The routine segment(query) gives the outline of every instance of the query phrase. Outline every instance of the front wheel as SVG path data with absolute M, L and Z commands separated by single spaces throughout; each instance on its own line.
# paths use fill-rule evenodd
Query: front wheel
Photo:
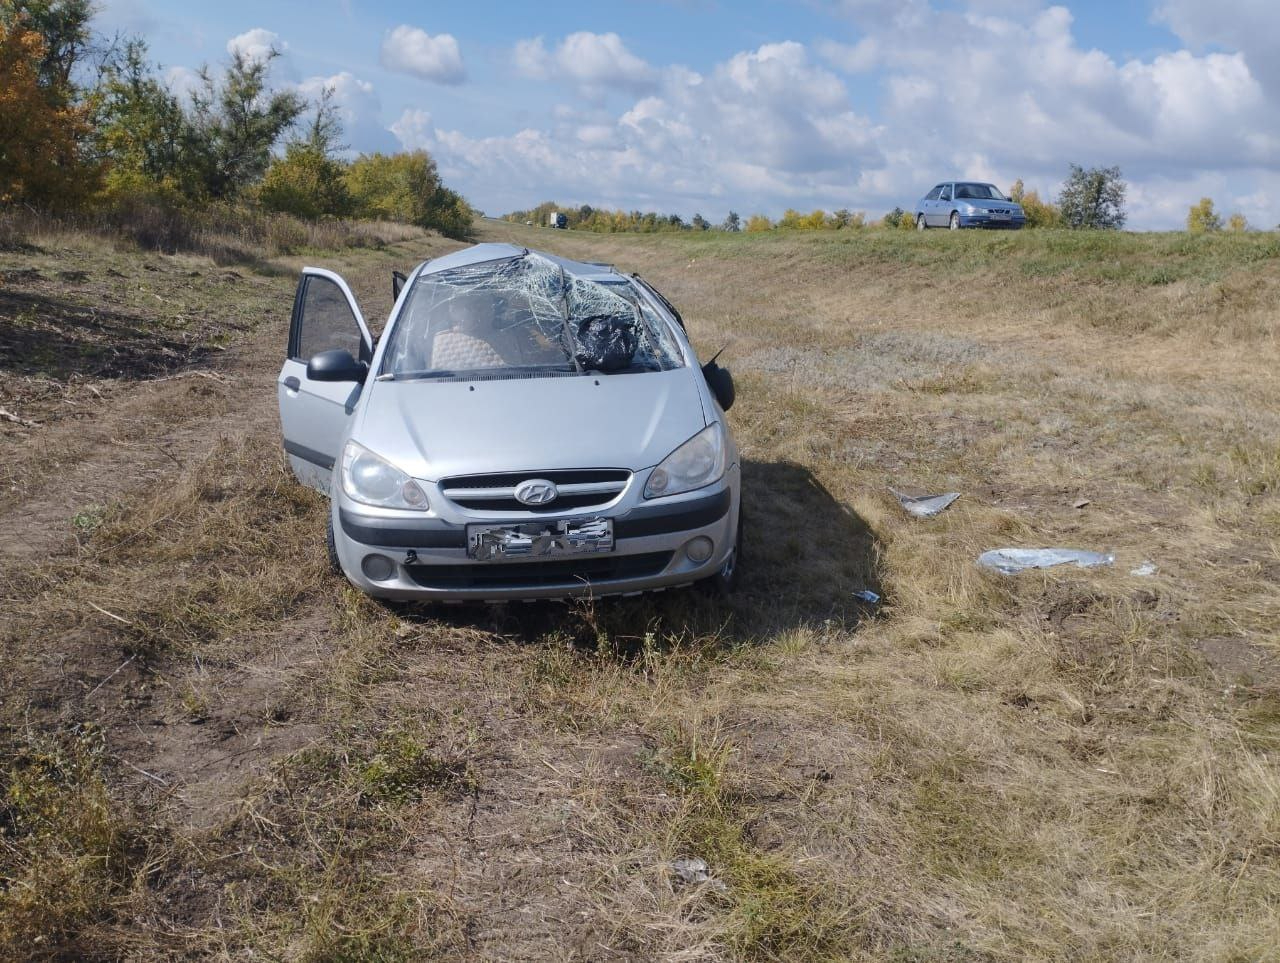
M 949 229 L 953 231 L 959 230 L 961 227 L 960 218 L 957 212 L 952 212 L 950 216 Z
M 925 231 L 928 226 L 924 214 L 917 214 L 915 226 L 917 231 Z

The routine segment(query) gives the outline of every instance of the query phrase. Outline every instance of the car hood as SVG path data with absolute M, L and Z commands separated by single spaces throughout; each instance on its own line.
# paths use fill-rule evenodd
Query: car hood
M 446 477 L 480 473 L 602 467 L 641 469 L 653 466 L 707 424 L 693 369 L 637 374 L 464 381 L 372 382 L 353 438 L 413 476 L 433 481 Z

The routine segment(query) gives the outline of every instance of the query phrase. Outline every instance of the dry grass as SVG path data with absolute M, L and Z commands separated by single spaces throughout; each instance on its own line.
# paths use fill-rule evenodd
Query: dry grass
M 377 248 L 423 237 L 427 232 L 414 226 L 391 222 L 332 219 L 308 221 L 284 214 L 266 212 L 247 206 L 226 205 L 192 208 L 142 198 L 128 198 L 104 209 L 56 218 L 24 208 L 0 209 L 0 250 L 22 250 L 65 241 L 69 233 L 110 239 L 125 249 L 207 256 L 219 264 L 252 264 L 260 266 L 267 259 L 310 251 L 334 251 L 346 248 Z
M 1280 480 L 1275 295 L 1280 257 L 1274 238 L 1090 237 L 1052 234 L 604 238 L 486 225 L 481 233 L 639 269 L 680 304 L 701 349 L 731 342 L 751 539 L 744 591 L 727 605 L 684 592 L 607 604 L 423 611 L 375 606 L 323 571 L 320 502 L 292 485 L 258 412 L 270 394 L 228 400 L 226 439 L 195 438 L 182 467 L 121 500 L 80 503 L 65 513 L 77 552 L 5 572 L 5 788 L 0 820 L 0 948 L 11 958 L 414 959 L 891 959 L 901 961 L 1064 959 L 1272 959 L 1280 942 L 1280 635 Z M 1115 567 L 996 577 L 973 564 L 984 548 L 1062 544 L 1115 551 Z M 911 520 L 885 486 L 916 492 L 961 491 L 965 496 L 935 521 Z M 367 252 L 338 257 L 380 274 L 392 260 Z M 708 880 L 682 878 L 675 860 L 704 859 Z M 853 598 L 864 587 L 885 596 L 875 609 Z M 1128 574 L 1150 558 L 1155 576 Z

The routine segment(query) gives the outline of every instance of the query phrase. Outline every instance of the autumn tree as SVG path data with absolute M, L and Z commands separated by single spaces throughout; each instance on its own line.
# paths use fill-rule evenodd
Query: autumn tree
M 39 85 L 56 105 L 64 106 L 72 102 L 76 94 L 73 73 L 91 42 L 90 24 L 94 11 L 90 0 L 0 0 L 0 28 L 11 30 L 19 27 L 37 34 L 42 44 L 36 67 Z
M 450 237 L 464 237 L 471 231 L 472 211 L 463 198 L 442 185 L 434 160 L 425 150 L 389 155 L 378 153 L 359 156 L 348 168 L 345 181 L 358 216 L 401 221 L 436 230 Z
M 97 187 L 98 169 L 87 162 L 80 145 L 89 132 L 85 107 L 73 103 L 71 92 L 55 70 L 46 74 L 47 52 L 42 35 L 26 27 L 26 18 L 6 15 L 0 23 L 0 202 L 22 201 L 46 207 L 73 207 Z M 43 82 L 46 75 L 55 81 L 52 87 Z
M 1187 232 L 1195 234 L 1216 232 L 1222 229 L 1222 220 L 1219 214 L 1215 211 L 1212 199 L 1207 197 L 1202 197 L 1199 202 L 1190 207 L 1186 221 Z
M 1230 215 L 1227 224 L 1228 230 L 1234 233 L 1242 233 L 1248 230 L 1248 225 L 1247 218 L 1242 213 L 1236 212 Z
M 1010 199 L 1019 204 L 1022 208 L 1026 219 L 1025 226 L 1031 228 L 1058 227 L 1062 222 L 1062 211 L 1051 202 L 1043 201 L 1036 190 L 1027 191 L 1022 180 L 1018 179 L 1013 184 L 1009 193 Z

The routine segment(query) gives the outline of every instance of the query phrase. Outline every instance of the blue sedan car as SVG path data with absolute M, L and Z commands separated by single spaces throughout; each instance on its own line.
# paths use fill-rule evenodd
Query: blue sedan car
M 922 231 L 931 227 L 944 227 L 954 230 L 973 227 L 1019 229 L 1025 225 L 1025 214 L 1021 206 L 1009 198 L 995 186 L 987 183 L 958 181 L 940 183 L 916 204 L 915 227 Z

